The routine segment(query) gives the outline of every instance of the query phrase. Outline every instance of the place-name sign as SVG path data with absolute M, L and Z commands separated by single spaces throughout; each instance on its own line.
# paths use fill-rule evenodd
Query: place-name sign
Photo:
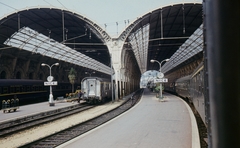
M 44 82 L 44 86 L 57 85 L 58 85 L 57 81 L 53 81 L 49 82 Z
M 158 82 L 163 83 L 167 83 L 168 81 L 168 79 L 166 78 L 163 78 L 159 79 L 154 79 L 154 83 L 160 83 Z

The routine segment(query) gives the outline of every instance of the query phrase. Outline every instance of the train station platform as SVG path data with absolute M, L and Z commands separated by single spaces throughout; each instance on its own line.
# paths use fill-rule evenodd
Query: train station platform
M 16 112 L 2 113 L 0 113 L 0 123 L 3 122 L 11 120 L 18 118 L 22 118 L 28 116 L 29 116 L 43 112 L 46 112 L 63 108 L 68 107 L 70 107 L 77 104 L 76 102 L 74 103 L 68 102 L 62 103 L 55 101 L 55 105 L 53 106 L 49 106 L 49 102 L 45 102 L 39 103 L 28 105 L 20 106 L 19 109 L 16 110 Z
M 170 94 L 164 94 L 164 102 L 159 101 L 156 97 L 156 93 L 152 93 L 147 89 L 145 89 L 141 101 L 135 106 L 131 109 L 125 113 L 105 124 L 64 144 L 58 147 L 63 148 L 67 147 L 76 148 L 80 147 L 89 148 L 97 147 L 112 148 L 112 147 L 117 148 L 127 147 L 130 148 L 144 148 L 148 147 L 155 148 L 200 148 L 200 143 L 198 130 L 196 121 L 194 116 L 189 106 L 180 98 Z
M 2 137 L 0 137 L 0 148 L 13 148 L 20 147 L 30 142 L 35 141 L 39 139 L 52 134 L 68 128 L 91 119 L 102 114 L 119 106 L 127 100 L 127 98 L 131 97 L 131 93 L 130 95 L 126 96 L 121 100 L 98 105 L 90 109 L 59 119 L 58 119 L 47 124 L 42 124 L 36 127 L 31 127 L 19 132 Z M 42 102 L 44 103 L 30 104 L 32 105 L 21 106 L 16 112 L 6 113 L 0 113 L 0 127 L 7 125 L 4 123 L 12 123 L 18 120 L 22 122 L 32 118 L 32 116 L 39 116 L 48 112 L 56 112 L 62 110 L 66 108 L 72 108 L 75 106 L 79 106 L 79 103 L 75 102 L 74 103 L 68 102 L 55 103 L 55 106 L 49 106 L 48 102 Z M 82 100 L 81 103 L 85 103 Z

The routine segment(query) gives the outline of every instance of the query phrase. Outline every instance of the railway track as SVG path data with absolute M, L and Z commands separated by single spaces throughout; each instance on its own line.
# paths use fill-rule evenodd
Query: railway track
M 59 132 L 46 137 L 33 142 L 29 143 L 25 145 L 21 146 L 21 148 L 30 148 L 28 147 L 35 148 L 50 148 L 58 146 L 86 132 L 91 130 L 112 119 L 126 111 L 136 104 L 140 99 L 142 95 L 143 89 L 140 89 L 127 99 L 127 101 L 120 106 L 114 109 L 103 114 L 92 119 L 79 124 Z
M 46 123 L 54 120 L 68 116 L 73 114 L 79 112 L 89 109 L 93 107 L 83 103 L 84 104 L 79 104 L 69 107 L 64 108 L 60 110 L 59 109 L 51 111 L 45 112 L 40 113 L 25 117 L 8 121 L 1 123 L 0 124 L 0 136 L 3 137 L 6 135 L 8 135 L 31 127 L 36 126 L 40 124 Z

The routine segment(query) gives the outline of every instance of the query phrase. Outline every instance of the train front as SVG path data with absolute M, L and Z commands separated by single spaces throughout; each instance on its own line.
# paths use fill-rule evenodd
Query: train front
M 91 78 L 91 77 L 89 78 L 84 78 L 82 81 L 81 87 L 83 94 L 82 99 L 90 103 L 95 103 L 100 100 L 100 86 L 101 88 L 100 84 L 100 81 L 95 78 Z

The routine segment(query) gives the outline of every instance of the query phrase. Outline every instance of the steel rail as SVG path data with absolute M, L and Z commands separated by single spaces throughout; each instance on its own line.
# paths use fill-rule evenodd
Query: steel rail
M 61 131 L 51 135 L 38 140 L 27 144 L 20 147 L 21 148 L 52 148 L 60 145 L 70 140 L 87 132 L 95 128 L 112 119 L 118 116 L 128 110 L 137 103 L 140 99 L 142 95 L 143 91 L 143 89 L 139 89 L 141 90 L 136 91 L 132 96 L 127 99 L 127 101 L 118 107 L 107 112 L 101 115 L 89 120 L 74 126 Z

